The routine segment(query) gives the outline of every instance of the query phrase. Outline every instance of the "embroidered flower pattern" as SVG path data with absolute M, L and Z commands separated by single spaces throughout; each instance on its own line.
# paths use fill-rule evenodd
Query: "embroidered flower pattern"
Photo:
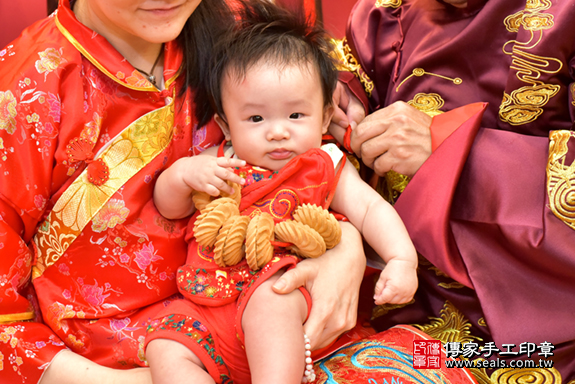
M 134 70 L 130 76 L 125 79 L 126 83 L 127 83 L 132 86 L 137 87 L 146 87 L 150 86 L 150 84 L 146 78 L 138 71 Z
M 110 199 L 104 207 L 97 214 L 92 221 L 92 230 L 99 233 L 111 228 L 113 228 L 120 224 L 124 223 L 130 211 L 125 207 L 125 203 L 123 200 L 115 199 Z
M 73 309 L 72 305 L 65 305 L 58 302 L 54 302 L 48 309 L 46 317 L 47 322 L 49 323 L 54 330 L 58 330 L 63 329 L 66 333 L 68 330 L 68 326 L 64 320 L 67 319 L 72 318 L 77 314 Z
M 163 260 L 164 259 L 156 254 L 157 250 L 155 250 L 153 245 L 151 242 L 147 245 L 143 245 L 142 249 L 134 254 L 136 255 L 134 261 L 142 271 L 145 271 L 148 266 L 152 263 L 159 260 Z
M 48 95 L 46 101 L 48 103 L 49 107 L 49 115 L 54 121 L 54 122 L 58 123 L 60 122 L 61 110 L 61 102 L 59 96 L 48 92 Z
M 96 143 L 101 129 L 102 119 L 100 115 L 95 111 L 93 115 L 93 120 L 86 124 L 80 135 L 81 138 L 87 140 L 92 143 Z
M 110 328 L 115 334 L 119 342 L 129 337 L 125 332 L 132 332 L 137 330 L 142 327 L 134 326 L 130 327 L 131 319 L 128 317 L 121 319 L 110 319 Z
M 0 92 L 0 129 L 6 130 L 8 134 L 13 134 L 16 128 L 16 122 L 15 118 L 17 114 L 16 107 L 17 101 L 11 91 L 7 91 L 5 92 Z
M 35 196 L 34 197 L 34 203 L 36 207 L 39 211 L 42 211 L 45 206 L 47 201 L 45 197 L 41 195 L 37 195 Z
M 104 302 L 106 298 L 110 296 L 110 294 L 104 295 L 104 287 L 99 287 L 97 282 L 93 285 L 89 285 L 87 284 L 81 285 L 81 293 L 86 302 L 92 306 L 97 307 L 101 306 Z
M 39 74 L 44 73 L 46 77 L 46 75 L 51 72 L 57 69 L 60 64 L 65 61 L 62 56 L 60 52 L 54 48 L 49 48 L 44 51 L 38 53 L 40 59 L 35 62 L 35 66 Z

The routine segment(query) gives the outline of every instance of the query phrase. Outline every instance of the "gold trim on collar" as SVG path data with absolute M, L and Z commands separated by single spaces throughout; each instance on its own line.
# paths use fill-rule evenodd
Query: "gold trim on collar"
M 93 57 L 74 37 L 60 22 L 56 12 L 55 20 L 56 26 L 68 41 L 85 57 L 104 74 L 116 82 L 127 88 L 140 91 L 149 91 L 158 92 L 159 90 L 155 86 L 141 87 L 134 86 L 122 81 L 112 74 Z M 181 67 L 174 76 L 165 82 L 165 88 L 168 89 L 170 84 L 177 78 L 181 71 Z M 146 83 L 151 84 L 146 80 L 142 75 L 142 80 L 146 81 Z M 135 72 L 139 73 L 136 69 Z

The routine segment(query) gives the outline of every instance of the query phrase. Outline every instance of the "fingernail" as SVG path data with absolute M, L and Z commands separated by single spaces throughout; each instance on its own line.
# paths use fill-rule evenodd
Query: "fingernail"
M 240 182 L 241 185 L 244 185 L 246 181 L 243 177 Z
M 274 283 L 273 288 L 280 291 L 285 289 L 286 287 L 286 283 L 281 279 Z
M 350 123 L 345 120 L 341 120 L 339 123 L 339 125 L 343 128 L 347 128 Z

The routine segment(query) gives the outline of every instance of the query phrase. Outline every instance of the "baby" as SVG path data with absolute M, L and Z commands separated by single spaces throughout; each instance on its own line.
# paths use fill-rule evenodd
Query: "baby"
M 295 210 L 304 203 L 331 209 L 347 217 L 386 263 L 377 283 L 374 296 L 376 304 L 405 303 L 411 300 L 417 287 L 416 253 L 404 226 L 396 211 L 360 178 L 356 170 L 334 144 L 322 145 L 322 136 L 327 132 L 334 109 L 332 99 L 338 74 L 329 52 L 331 47 L 322 30 L 308 25 L 271 4 L 263 3 L 249 8 L 241 17 L 242 25 L 217 47 L 211 79 L 215 117 L 227 140 L 218 148 L 210 148 L 198 156 L 181 159 L 160 175 L 155 188 L 154 202 L 166 218 L 182 218 L 194 213 L 192 192 L 204 192 L 214 197 L 240 193 L 226 182 L 242 185 L 239 211 L 247 223 L 269 214 L 276 224 L 294 217 Z M 278 383 L 296 383 L 314 380 L 309 341 L 304 338 L 303 326 L 311 305 L 310 297 L 304 288 L 286 295 L 275 294 L 271 287 L 281 274 L 302 259 L 273 241 L 273 258 L 262 266 L 242 260 L 238 264 L 222 266 L 222 262 L 215 262 L 213 249 L 199 244 L 192 231 L 200 212 L 195 212 L 188 227 L 188 261 L 178 272 L 179 291 L 189 300 L 174 303 L 166 313 L 182 315 L 176 318 L 190 319 L 189 329 L 176 336 L 157 325 L 149 335 L 146 355 L 151 368 L 154 383 Z M 164 327 L 184 327 L 171 317 L 162 323 Z M 177 370 L 168 369 L 180 360 Z

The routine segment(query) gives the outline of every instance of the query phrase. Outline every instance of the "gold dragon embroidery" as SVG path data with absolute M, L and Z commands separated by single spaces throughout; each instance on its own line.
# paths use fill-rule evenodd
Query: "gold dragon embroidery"
M 549 206 L 553 213 L 568 226 L 575 230 L 575 160 L 570 164 L 565 164 L 566 156 L 568 152 L 568 143 L 571 138 L 575 137 L 575 132 L 571 131 L 563 130 L 550 132 L 549 154 L 547 168 L 547 190 L 549 201 Z
M 334 54 L 337 60 L 337 62 L 341 64 L 339 70 L 343 70 L 351 72 L 359 79 L 363 86 L 368 97 L 370 97 L 374 88 L 373 82 L 365 72 L 355 57 L 354 57 L 345 37 L 341 40 L 334 40 L 335 48 Z
M 398 8 L 402 4 L 402 0 L 377 0 L 375 4 L 376 9 L 377 8 L 384 7 Z
M 508 41 L 503 47 L 503 52 L 512 57 L 511 69 L 516 70 L 517 78 L 528 85 L 515 90 L 509 94 L 505 92 L 499 111 L 499 116 L 501 120 L 512 125 L 520 125 L 535 121 L 543 112 L 543 108 L 552 97 L 556 95 L 560 88 L 560 85 L 548 84 L 540 80 L 543 74 L 554 74 L 559 72 L 563 65 L 561 61 L 555 58 L 536 55 L 529 52 L 539 45 L 542 40 L 545 31 L 551 29 L 554 25 L 553 15 L 543 12 L 551 7 L 551 0 L 528 0 L 525 9 L 507 17 L 504 21 L 506 28 L 509 32 L 517 32 L 522 28 L 530 33 L 530 39 L 524 43 L 514 40 Z

